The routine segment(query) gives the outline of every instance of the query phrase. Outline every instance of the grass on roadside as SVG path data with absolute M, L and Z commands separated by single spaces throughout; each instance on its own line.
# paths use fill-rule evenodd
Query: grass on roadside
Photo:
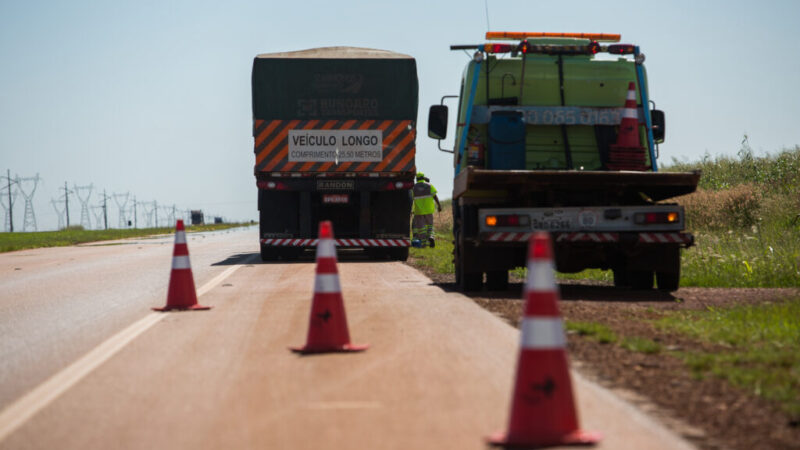
M 767 399 L 778 402 L 790 416 L 800 419 L 800 353 L 797 348 L 800 337 L 800 299 L 795 299 L 784 303 L 759 305 L 744 305 L 727 308 L 709 308 L 704 311 L 690 311 L 674 312 L 656 322 L 657 326 L 672 331 L 677 331 L 700 341 L 719 346 L 725 350 L 710 352 L 681 352 L 675 354 L 683 359 L 696 377 L 700 378 L 710 375 L 718 377 Z
M 566 331 L 576 333 L 580 336 L 586 337 L 588 338 L 604 344 L 617 342 L 618 338 L 612 329 L 605 325 L 593 322 L 585 322 L 567 321 L 565 324 Z
M 175 229 L 173 227 L 165 228 L 89 230 L 85 230 L 80 227 L 69 227 L 71 228 L 58 231 L 38 232 L 0 233 L 0 252 L 6 252 L 33 248 L 67 246 L 90 242 L 113 240 L 173 233 Z M 187 226 L 187 232 L 213 231 L 243 226 L 243 224 L 227 223 L 223 224 L 212 224 L 192 226 Z

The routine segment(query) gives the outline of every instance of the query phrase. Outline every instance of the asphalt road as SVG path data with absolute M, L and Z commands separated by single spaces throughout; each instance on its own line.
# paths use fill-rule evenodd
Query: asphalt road
M 215 306 L 211 311 L 152 313 L 148 307 L 163 305 L 171 260 L 172 238 L 137 240 L 123 244 L 34 250 L 0 254 L 0 448 L 19 449 L 70 448 L 371 448 L 485 448 L 484 437 L 505 427 L 519 343 L 519 332 L 460 294 L 444 292 L 416 270 L 397 262 L 339 262 L 341 282 L 353 342 L 372 344 L 365 353 L 298 356 L 286 348 L 304 344 L 314 277 L 314 263 L 261 264 L 256 255 L 256 230 L 189 235 L 189 247 L 200 303 Z M 635 408 L 575 373 L 573 379 L 583 428 L 602 432 L 606 436 L 599 448 L 689 448 L 687 444 Z

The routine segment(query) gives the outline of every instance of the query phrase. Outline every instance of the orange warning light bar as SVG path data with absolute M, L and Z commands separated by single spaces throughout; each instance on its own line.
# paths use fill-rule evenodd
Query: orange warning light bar
M 621 39 L 621 34 L 599 33 L 561 33 L 539 32 L 494 32 L 490 31 L 486 33 L 486 40 L 524 40 L 528 38 L 573 38 L 588 39 L 596 41 L 611 42 L 619 42 Z

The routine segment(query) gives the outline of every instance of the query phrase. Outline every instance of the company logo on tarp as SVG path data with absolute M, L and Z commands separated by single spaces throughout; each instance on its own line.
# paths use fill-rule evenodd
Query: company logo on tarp
M 312 83 L 312 87 L 316 92 L 326 94 L 355 94 L 359 93 L 364 81 L 364 76 L 360 74 L 332 73 L 315 73 Z
M 323 98 L 321 99 L 299 99 L 297 102 L 297 116 L 302 118 L 307 117 L 344 117 L 355 118 L 379 116 L 379 101 L 375 98 Z
M 333 162 L 337 164 L 341 162 L 382 162 L 382 130 L 289 130 L 288 135 L 289 146 L 288 159 L 292 162 Z

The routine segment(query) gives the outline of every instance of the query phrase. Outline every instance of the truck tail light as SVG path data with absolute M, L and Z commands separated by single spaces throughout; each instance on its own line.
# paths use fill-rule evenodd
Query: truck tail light
M 268 190 L 287 190 L 288 186 L 284 183 L 280 181 L 260 181 L 256 184 L 258 188 Z
M 634 214 L 634 223 L 647 225 L 654 224 L 664 224 L 677 223 L 680 218 L 679 212 L 648 212 L 646 213 L 638 213 Z
M 517 47 L 510 44 L 484 44 L 484 52 L 494 54 L 516 52 Z
M 529 227 L 530 223 L 530 217 L 526 215 L 510 214 L 504 215 L 489 215 L 485 217 L 485 224 L 490 227 Z
M 407 181 L 393 181 L 387 183 L 384 188 L 386 190 L 405 190 L 413 188 L 413 182 Z
M 606 51 L 611 54 L 617 54 L 621 55 L 626 54 L 633 54 L 635 50 L 635 46 L 631 44 L 614 44 L 607 47 Z

